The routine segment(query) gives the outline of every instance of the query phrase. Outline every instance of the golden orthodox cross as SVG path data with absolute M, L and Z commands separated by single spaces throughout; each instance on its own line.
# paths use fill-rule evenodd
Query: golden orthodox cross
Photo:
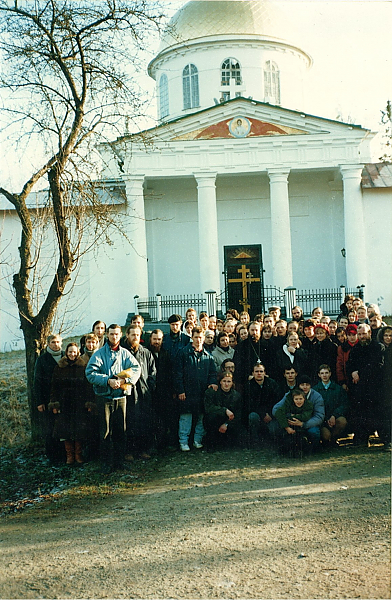
M 243 299 L 238 302 L 243 306 L 243 309 L 246 313 L 250 307 L 250 305 L 248 302 L 248 296 L 247 283 L 255 282 L 259 282 L 261 278 L 255 278 L 251 276 L 250 269 L 245 267 L 247 265 L 242 265 L 240 269 L 237 270 L 240 275 L 241 275 L 241 279 L 229 279 L 227 283 L 237 283 L 237 282 L 242 284 L 242 289 Z

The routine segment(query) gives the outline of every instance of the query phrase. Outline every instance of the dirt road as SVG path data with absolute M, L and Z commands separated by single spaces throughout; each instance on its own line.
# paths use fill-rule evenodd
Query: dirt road
M 6 517 L 0 521 L 0 545 L 1 549 L 0 598 L 390 598 L 390 455 L 377 448 L 341 448 L 328 455 L 317 455 L 300 461 L 282 458 L 269 451 L 241 451 L 210 454 L 200 451 L 184 454 L 177 453 L 155 461 L 156 470 L 146 483 L 136 489 L 121 489 L 105 498 L 61 496 L 56 502 L 35 507 L 20 514 Z

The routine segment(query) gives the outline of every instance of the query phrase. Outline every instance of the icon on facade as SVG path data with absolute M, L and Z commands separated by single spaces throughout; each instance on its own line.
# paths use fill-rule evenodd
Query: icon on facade
M 236 117 L 229 122 L 229 131 L 233 136 L 238 138 L 242 138 L 246 137 L 249 133 L 251 128 L 251 122 L 247 118 L 243 117 Z

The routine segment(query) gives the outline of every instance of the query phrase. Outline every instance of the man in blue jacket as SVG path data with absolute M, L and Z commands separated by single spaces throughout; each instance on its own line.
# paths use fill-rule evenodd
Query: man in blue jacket
M 189 440 L 193 421 L 195 426 L 193 446 L 198 449 L 203 447 L 202 440 L 205 433 L 203 422 L 203 408 L 204 394 L 207 388 L 212 387 L 215 391 L 218 390 L 215 364 L 213 358 L 203 347 L 205 336 L 201 327 L 195 327 L 192 332 L 192 342 L 180 351 L 177 356 L 174 371 L 174 388 L 178 396 L 180 412 L 179 423 L 179 440 L 181 451 L 190 451 Z
M 86 368 L 86 378 L 93 386 L 98 408 L 100 436 L 100 456 L 102 473 L 109 474 L 113 468 L 122 468 L 125 454 L 126 434 L 126 394 L 130 392 L 125 387 L 135 385 L 139 378 L 141 373 L 140 365 L 128 350 L 119 346 L 122 333 L 120 325 L 112 324 L 108 328 L 107 341 L 102 348 L 98 350 L 92 355 Z M 125 375 L 121 375 L 125 371 L 130 371 Z

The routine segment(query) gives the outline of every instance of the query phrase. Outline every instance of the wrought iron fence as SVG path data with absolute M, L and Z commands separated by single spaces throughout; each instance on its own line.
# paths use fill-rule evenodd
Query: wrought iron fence
M 346 294 L 358 295 L 364 301 L 364 285 L 353 289 L 348 289 L 344 287 L 309 290 L 297 290 L 293 288 L 280 289 L 273 286 L 265 286 L 263 290 L 264 298 L 264 312 L 267 312 L 269 307 L 273 305 L 280 306 L 282 310 L 282 317 L 291 318 L 291 309 L 294 304 L 301 306 L 305 315 L 309 316 L 315 307 L 320 306 L 329 317 L 337 316 L 340 312 L 340 307 Z M 206 309 L 210 314 L 213 312 L 212 308 L 215 304 L 215 313 L 219 315 L 225 315 L 226 310 L 231 307 L 226 307 L 224 291 L 219 296 L 212 291 L 206 295 L 202 294 L 195 294 L 162 296 L 158 293 L 155 297 L 143 298 L 135 297 L 135 311 L 144 315 L 146 319 L 157 322 L 166 321 L 171 314 L 176 313 L 181 315 L 184 320 L 186 310 L 192 306 L 198 313 Z
M 178 295 L 162 296 L 158 295 L 154 297 L 150 297 L 146 299 L 141 298 L 137 299 L 137 309 L 139 313 L 146 315 L 153 321 L 166 321 L 173 314 L 180 314 L 184 320 L 186 311 L 190 307 L 195 309 L 198 313 L 206 309 L 207 303 L 205 296 L 201 294 L 197 295 Z

